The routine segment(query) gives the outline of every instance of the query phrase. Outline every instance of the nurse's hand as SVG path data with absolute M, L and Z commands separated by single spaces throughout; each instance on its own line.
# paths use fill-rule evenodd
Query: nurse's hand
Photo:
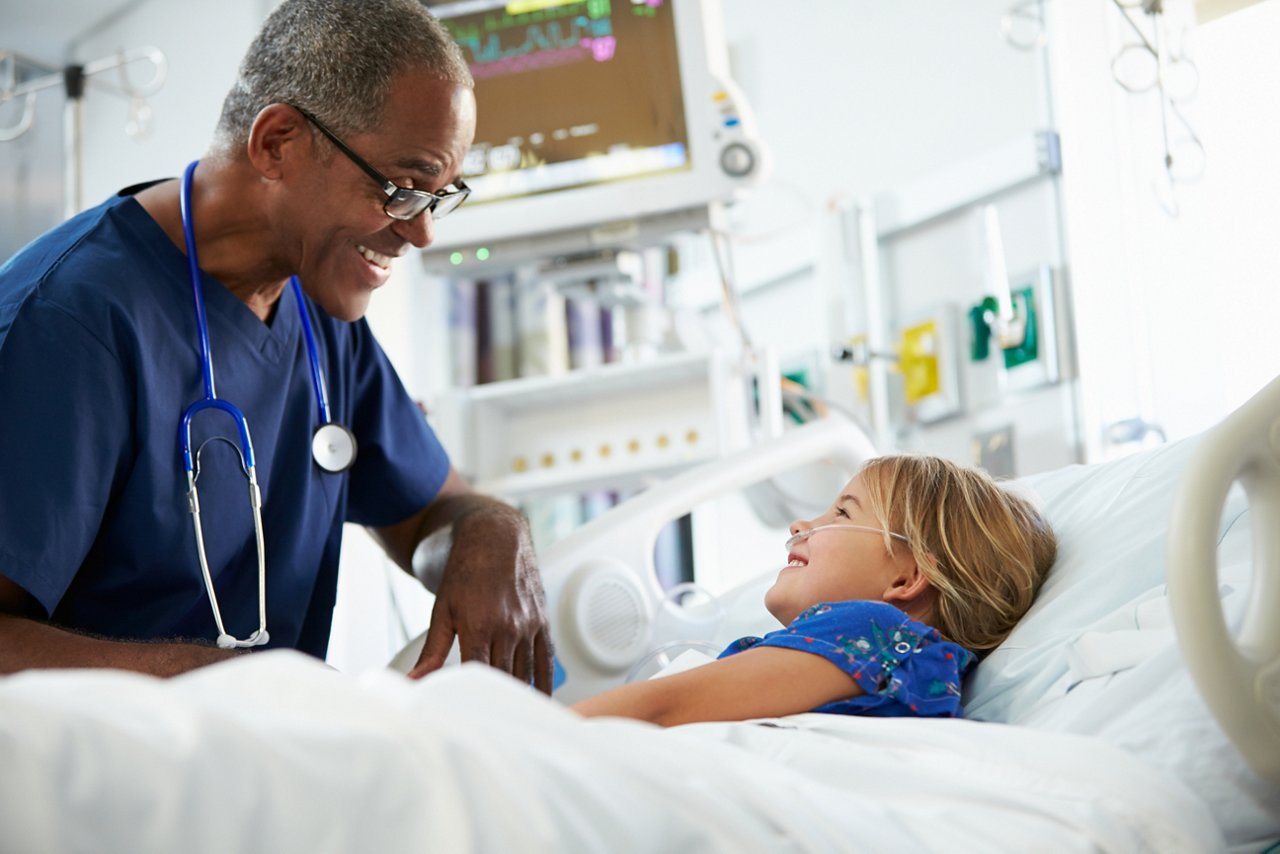
M 416 679 L 441 667 L 456 635 L 463 661 L 480 661 L 491 665 L 550 694 L 552 686 L 552 650 L 544 595 L 526 519 L 516 510 L 497 501 L 467 511 L 453 522 L 452 545 L 436 594 L 436 600 L 422 654 L 409 676 Z

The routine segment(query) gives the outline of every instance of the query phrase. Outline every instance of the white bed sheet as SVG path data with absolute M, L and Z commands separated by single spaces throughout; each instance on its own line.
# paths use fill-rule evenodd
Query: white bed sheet
M 5 848 L 17 851 L 347 852 L 352 851 L 846 851 L 850 850 L 1203 852 L 1222 849 L 1223 841 L 1204 803 L 1175 781 L 1098 739 L 967 721 L 882 720 L 807 714 L 771 723 L 697 724 L 668 730 L 625 720 L 584 720 L 514 681 L 477 665 L 454 668 L 416 684 L 388 672 L 346 677 L 294 652 L 252 655 L 168 681 L 109 671 L 30 672 L 0 680 L 0 820 Z

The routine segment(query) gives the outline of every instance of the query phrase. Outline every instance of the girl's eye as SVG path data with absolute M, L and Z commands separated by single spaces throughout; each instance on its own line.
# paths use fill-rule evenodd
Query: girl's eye
M 850 518 L 847 512 L 841 507 L 837 507 L 835 511 L 837 516 L 846 518 Z

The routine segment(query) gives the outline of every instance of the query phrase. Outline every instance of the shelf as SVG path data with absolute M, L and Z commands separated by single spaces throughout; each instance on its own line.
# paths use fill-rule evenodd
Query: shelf
M 436 421 L 441 438 L 453 453 L 455 465 L 480 489 L 515 501 L 529 496 L 608 489 L 633 490 L 692 465 L 720 456 L 748 444 L 752 382 L 760 370 L 777 372 L 773 358 L 760 360 L 763 368 L 747 366 L 747 361 L 720 351 L 703 354 L 680 354 L 636 364 L 612 364 L 555 377 L 526 378 L 463 389 L 441 401 Z

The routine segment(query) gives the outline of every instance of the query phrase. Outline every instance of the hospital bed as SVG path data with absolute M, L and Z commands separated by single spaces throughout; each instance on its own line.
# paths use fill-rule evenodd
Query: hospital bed
M 966 720 L 870 719 L 808 714 L 764 721 L 696 724 L 666 730 L 622 719 L 581 720 L 559 703 L 478 664 L 455 667 L 414 683 L 387 669 L 352 678 L 290 651 L 258 653 L 166 681 L 110 671 L 31 672 L 0 679 L 0 849 L 7 851 L 897 851 L 1263 851 L 1280 841 L 1280 391 L 1279 379 L 1207 434 L 1105 464 L 1071 467 L 1015 482 L 1041 503 L 1060 538 L 1060 556 L 1034 606 L 1003 645 L 986 657 L 965 687 Z M 645 656 L 650 609 L 662 599 L 650 576 L 651 528 L 697 496 L 741 486 L 745 470 L 762 477 L 800 460 L 830 457 L 851 466 L 870 449 L 837 424 L 803 428 L 736 460 L 668 481 L 585 527 L 543 557 L 568 692 L 621 681 Z M 765 577 L 724 596 L 716 632 L 749 626 Z

